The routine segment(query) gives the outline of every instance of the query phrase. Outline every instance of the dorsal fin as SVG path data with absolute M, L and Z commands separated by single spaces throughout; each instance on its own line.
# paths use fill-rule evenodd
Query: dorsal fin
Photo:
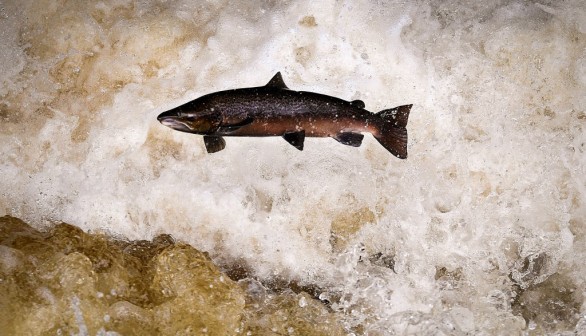
M 353 100 L 355 101 L 351 101 L 350 104 L 358 108 L 362 108 L 361 109 L 365 108 L 365 103 L 361 100 Z
M 283 80 L 280 72 L 277 72 L 269 82 L 264 86 L 269 87 L 270 87 L 282 89 L 289 89 L 286 85 Z

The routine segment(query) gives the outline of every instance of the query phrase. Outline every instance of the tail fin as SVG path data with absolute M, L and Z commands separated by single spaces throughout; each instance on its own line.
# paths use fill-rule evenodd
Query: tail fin
M 395 107 L 391 109 L 383 110 L 376 115 L 380 117 L 379 122 L 379 134 L 375 135 L 375 137 L 383 147 L 397 157 L 401 159 L 407 158 L 407 146 L 408 136 L 406 127 L 412 104 Z

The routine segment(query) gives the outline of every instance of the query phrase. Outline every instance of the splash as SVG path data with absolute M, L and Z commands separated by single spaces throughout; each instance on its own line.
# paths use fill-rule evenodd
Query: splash
M 16 218 L 2 217 L 0 221 L 1 287 L 4 296 L 0 305 L 2 312 L 0 326 L 5 334 L 64 334 L 91 335 L 113 333 L 122 335 L 231 334 L 256 334 L 343 335 L 343 328 L 338 318 L 317 300 L 302 292 L 297 294 L 290 290 L 273 293 L 253 279 L 232 280 L 212 263 L 208 256 L 186 244 L 175 243 L 171 237 L 162 235 L 151 241 L 135 241 L 115 240 L 102 235 L 86 234 L 78 228 L 63 223 L 56 226 L 49 232 L 41 233 Z

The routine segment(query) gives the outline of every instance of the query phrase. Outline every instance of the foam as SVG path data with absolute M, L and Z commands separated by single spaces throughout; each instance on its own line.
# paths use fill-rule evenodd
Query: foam
M 200 3 L 105 1 L 90 6 L 67 2 L 59 7 L 39 0 L 22 6 L 29 20 L 24 22 L 14 6 L 6 5 L 3 26 L 1 37 L 8 47 L 2 53 L 2 143 L 0 212 L 20 217 L 40 226 L 63 220 L 91 231 L 104 231 L 134 239 L 147 238 L 165 232 L 208 252 L 225 268 L 241 263 L 254 275 L 266 281 L 278 277 L 317 285 L 329 293 L 355 292 L 354 297 L 337 301 L 338 307 L 369 307 L 372 332 L 406 325 L 419 330 L 451 320 L 451 330 L 508 332 L 525 328 L 526 324 L 507 302 L 515 298 L 514 286 L 535 286 L 562 272 L 577 289 L 584 285 L 586 278 L 579 265 L 584 255 L 585 176 L 584 160 L 585 76 L 583 4 L 579 1 L 551 5 L 511 2 L 504 4 L 467 4 L 459 2 L 366 5 L 307 2 L 248 2 L 240 7 L 226 1 Z M 345 147 L 330 139 L 307 139 L 304 152 L 299 152 L 279 138 L 253 139 L 227 139 L 227 149 L 214 155 L 206 154 L 200 137 L 171 131 L 159 125 L 155 117 L 161 111 L 215 90 L 264 84 L 279 70 L 291 89 L 316 91 L 349 99 L 363 99 L 368 110 L 376 111 L 406 103 L 415 103 L 410 119 L 410 158 L 406 161 L 395 160 L 368 135 L 362 148 Z M 396 274 L 365 261 L 379 252 L 393 257 Z M 526 266 L 538 256 L 545 256 L 540 266 L 529 272 Z M 403 317 L 419 315 L 417 324 Z M 348 325 L 356 323 L 348 309 Z

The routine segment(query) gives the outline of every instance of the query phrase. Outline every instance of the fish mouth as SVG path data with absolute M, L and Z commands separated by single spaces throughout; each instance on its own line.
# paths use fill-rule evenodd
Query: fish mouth
M 162 118 L 158 118 L 161 123 L 161 124 L 175 130 L 185 132 L 192 132 L 193 130 L 185 123 L 180 120 L 176 119 L 178 117 L 166 117 Z
M 177 112 L 178 111 L 170 110 L 160 114 L 157 118 L 159 122 L 163 123 L 163 121 L 173 119 L 173 118 L 177 118 L 179 116 Z
M 182 119 L 175 110 L 171 110 L 166 112 L 161 113 L 156 119 L 163 125 L 172 129 L 183 132 L 192 132 L 192 130 Z
M 193 110 L 189 105 L 187 109 L 184 105 L 179 107 L 166 111 L 158 115 L 157 120 L 163 125 L 175 130 L 183 132 L 199 134 L 208 134 L 215 131 L 219 126 L 221 122 L 221 114 L 212 110 L 211 111 L 201 110 Z

